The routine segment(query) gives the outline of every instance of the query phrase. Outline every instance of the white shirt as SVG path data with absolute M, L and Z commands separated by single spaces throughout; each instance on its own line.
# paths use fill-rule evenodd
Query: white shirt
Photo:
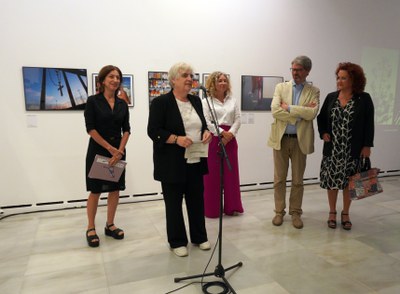
M 183 122 L 186 135 L 188 137 L 193 141 L 193 143 L 201 142 L 202 138 L 202 124 L 200 118 L 190 102 L 189 101 L 185 102 L 176 99 L 177 104 L 182 117 Z M 195 163 L 200 162 L 200 158 L 195 158 L 191 159 L 188 159 L 187 163 Z
M 241 114 L 239 106 L 234 98 L 230 96 L 226 96 L 223 102 L 220 101 L 216 98 L 208 97 L 211 107 L 215 106 L 214 107 L 215 111 L 215 115 L 220 126 L 221 125 L 225 125 L 230 126 L 229 132 L 231 132 L 235 137 L 241 125 Z M 205 98 L 202 101 L 204 115 L 206 119 L 208 128 L 214 135 L 217 135 L 212 119 L 211 113 Z M 221 132 L 224 130 L 220 127 L 219 130 Z

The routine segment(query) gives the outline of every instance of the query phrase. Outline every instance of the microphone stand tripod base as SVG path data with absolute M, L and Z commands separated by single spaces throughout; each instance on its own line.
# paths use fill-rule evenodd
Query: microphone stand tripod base
M 230 292 L 220 292 L 223 293 L 231 293 L 236 294 L 236 293 L 225 277 L 225 273 L 228 271 L 238 267 L 240 267 L 244 264 L 242 262 L 238 262 L 238 263 L 225 269 L 224 268 L 221 264 L 219 264 L 215 267 L 215 271 L 213 272 L 195 275 L 183 277 L 180 277 L 174 278 L 174 282 L 176 283 L 181 281 L 184 280 L 210 276 L 214 275 L 216 277 L 220 278 L 224 281 L 222 282 L 206 282 L 203 286 L 203 291 L 204 293 L 208 293 L 210 292 L 206 292 L 207 286 L 215 286 L 217 285 L 221 287 L 221 283 L 225 286 L 227 286 L 223 288 L 229 288 Z

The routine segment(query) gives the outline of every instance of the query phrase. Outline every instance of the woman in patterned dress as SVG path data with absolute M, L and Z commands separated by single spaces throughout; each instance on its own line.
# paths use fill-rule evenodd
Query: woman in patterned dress
M 338 191 L 343 189 L 343 208 L 341 214 L 341 223 L 344 230 L 351 230 L 352 226 L 349 216 L 349 212 L 351 201 L 349 194 L 348 183 L 348 178 L 356 172 L 357 165 L 360 157 L 369 157 L 373 146 L 374 132 L 374 108 L 372 100 L 369 94 L 364 91 L 366 80 L 363 70 L 359 65 L 348 62 L 340 63 L 336 70 L 337 91 L 327 95 L 317 119 L 319 135 L 324 142 L 320 174 L 320 186 L 327 190 L 330 211 L 327 223 L 329 228 L 336 229 L 336 207 Z

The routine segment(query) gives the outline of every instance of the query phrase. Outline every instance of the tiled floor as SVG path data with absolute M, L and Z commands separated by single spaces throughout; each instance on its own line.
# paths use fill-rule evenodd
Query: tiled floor
M 282 227 L 274 227 L 271 222 L 273 215 L 273 190 L 246 192 L 242 194 L 245 210 L 243 216 L 223 217 L 222 265 L 226 268 L 241 261 L 244 266 L 226 273 L 226 278 L 238 294 L 288 293 L 400 293 L 400 177 L 383 178 L 384 194 L 352 203 L 351 217 L 354 227 L 350 232 L 339 228 L 335 230 L 327 228 L 328 206 L 325 192 L 316 185 L 306 186 L 303 206 L 305 227 L 301 230 L 294 229 L 287 215 Z M 121 241 L 105 238 L 102 229 L 105 219 L 105 207 L 100 207 L 97 218 L 97 226 L 101 241 L 100 248 L 88 248 L 84 237 L 86 217 L 84 208 L 10 216 L 0 221 L 0 293 L 86 293 L 90 294 L 121 293 L 166 293 L 201 279 L 192 279 L 175 283 L 173 278 L 202 273 L 213 251 L 201 251 L 197 247 L 189 246 L 189 257 L 178 258 L 169 250 L 166 239 L 163 201 L 120 204 L 116 223 L 126 230 L 126 238 Z M 207 219 L 207 227 L 210 241 L 214 246 L 218 233 L 218 219 Z M 173 293 L 203 293 L 199 283 L 194 283 Z M 218 260 L 216 253 L 206 272 L 213 272 Z M 220 293 L 221 287 L 208 288 L 210 293 Z M 222 281 L 213 275 L 205 281 Z

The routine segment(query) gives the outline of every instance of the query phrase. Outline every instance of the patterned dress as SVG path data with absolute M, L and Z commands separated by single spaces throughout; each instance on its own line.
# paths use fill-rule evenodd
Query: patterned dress
M 354 101 L 350 100 L 345 107 L 341 107 L 339 100 L 336 100 L 333 106 L 330 114 L 332 123 L 332 134 L 331 138 L 333 147 L 331 156 L 323 156 L 321 164 L 320 177 L 320 184 L 321 188 L 333 190 L 334 189 L 342 190 L 348 186 L 348 177 L 355 173 L 358 160 L 352 158 L 350 154 L 351 148 L 350 142 L 352 129 L 351 129 L 354 113 Z

